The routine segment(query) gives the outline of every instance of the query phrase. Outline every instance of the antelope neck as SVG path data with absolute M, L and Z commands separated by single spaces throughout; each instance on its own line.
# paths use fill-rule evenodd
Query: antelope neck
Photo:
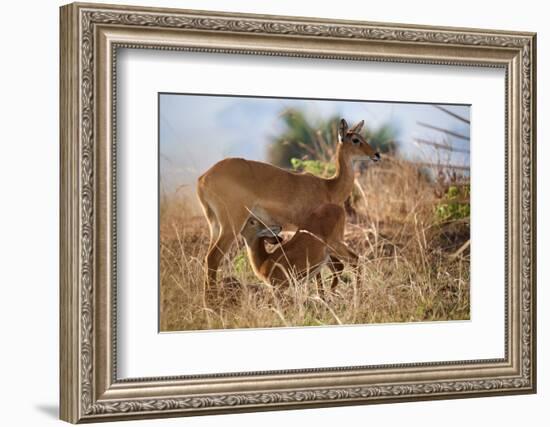
M 333 196 L 333 202 L 338 204 L 343 203 L 352 191 L 354 179 L 352 159 L 346 155 L 345 151 L 340 143 L 337 148 L 336 157 L 336 171 L 333 177 L 329 179 L 329 184 L 331 192 Z
M 249 250 L 250 255 L 252 259 L 252 263 L 258 266 L 262 265 L 264 261 L 268 258 L 268 253 L 265 247 L 265 243 L 263 238 L 256 237 L 251 242 L 247 242 Z

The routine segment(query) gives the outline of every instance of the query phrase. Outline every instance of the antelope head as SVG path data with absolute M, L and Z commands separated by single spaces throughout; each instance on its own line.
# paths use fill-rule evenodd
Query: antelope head
M 256 239 L 262 239 L 271 244 L 277 244 L 282 242 L 282 239 L 279 234 L 283 228 L 277 224 L 268 224 L 256 215 L 253 212 L 247 219 L 240 232 L 250 247 Z
M 368 158 L 374 161 L 380 160 L 380 154 L 374 150 L 363 136 L 359 133 L 364 125 L 364 119 L 351 128 L 349 128 L 347 123 L 343 118 L 340 123 L 338 132 L 339 136 L 339 142 L 345 150 L 348 156 L 353 160 L 361 160 L 365 158 Z

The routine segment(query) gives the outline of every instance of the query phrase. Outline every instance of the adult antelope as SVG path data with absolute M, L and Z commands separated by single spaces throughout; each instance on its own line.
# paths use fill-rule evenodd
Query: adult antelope
M 368 158 L 377 161 L 381 157 L 359 133 L 365 121 L 361 121 L 349 129 L 345 119 L 341 119 L 338 131 L 339 140 L 336 152 L 336 171 L 333 177 L 326 179 L 307 173 L 296 173 L 265 163 L 239 158 L 227 158 L 215 164 L 198 179 L 197 192 L 210 228 L 210 242 L 205 262 L 207 271 L 205 290 L 209 296 L 216 291 L 217 270 L 221 260 L 238 234 L 254 206 L 262 208 L 278 224 L 296 226 L 303 223 L 313 210 L 326 203 L 341 205 L 351 193 L 354 181 L 353 161 Z
M 329 266 L 334 274 L 331 290 L 335 288 L 338 282 L 338 278 L 343 268 L 341 258 L 356 268 L 358 257 L 344 242 L 345 212 L 343 206 L 332 204 L 323 204 L 314 210 L 300 227 L 289 241 L 278 245 L 273 252 L 267 252 L 265 244 L 266 240 L 272 243 L 278 236 L 281 230 L 281 226 L 275 223 L 267 216 L 254 212 L 249 216 L 240 232 L 245 240 L 251 264 L 255 273 L 261 280 L 279 290 L 286 288 L 292 278 L 300 280 L 306 277 L 316 278 L 319 295 L 324 299 L 324 293 L 320 271 L 324 265 Z

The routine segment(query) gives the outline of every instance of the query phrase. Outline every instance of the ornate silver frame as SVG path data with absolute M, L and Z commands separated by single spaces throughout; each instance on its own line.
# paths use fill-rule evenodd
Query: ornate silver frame
M 535 293 L 536 289 L 535 83 L 536 35 L 531 33 L 433 27 L 317 19 L 88 4 L 73 4 L 61 7 L 61 40 L 60 125 L 61 145 L 60 350 L 61 418 L 72 423 L 92 421 L 191 415 L 482 396 L 500 394 L 535 393 L 536 387 Z M 115 169 L 116 53 L 118 47 L 161 49 L 360 60 L 500 67 L 506 69 L 506 177 L 506 314 L 505 355 L 504 359 L 283 371 L 166 378 L 116 379 L 116 296 Z

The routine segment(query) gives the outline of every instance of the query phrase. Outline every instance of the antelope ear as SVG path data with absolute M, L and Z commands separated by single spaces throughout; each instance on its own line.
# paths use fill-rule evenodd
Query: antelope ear
M 362 120 L 356 124 L 350 131 L 355 133 L 359 133 L 363 127 L 364 123 L 364 120 Z
M 344 141 L 343 140 L 348 131 L 348 125 L 345 119 L 342 118 L 340 122 L 338 132 L 340 137 L 340 141 Z

